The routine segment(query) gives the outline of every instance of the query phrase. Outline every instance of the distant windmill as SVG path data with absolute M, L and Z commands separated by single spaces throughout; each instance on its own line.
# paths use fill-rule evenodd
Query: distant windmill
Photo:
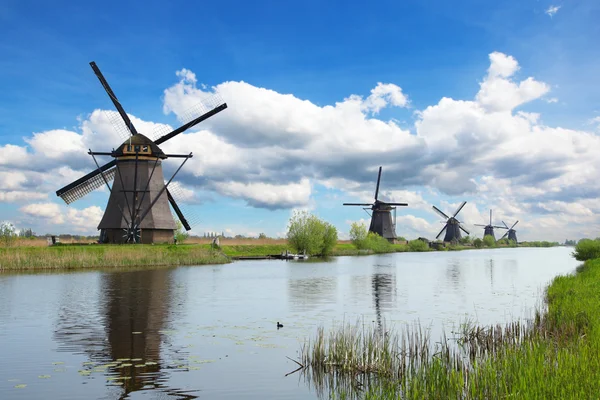
M 508 235 L 508 240 L 512 240 L 516 243 L 518 243 L 517 241 L 516 230 L 514 230 L 514 228 L 519 221 L 518 220 L 509 228 L 505 222 L 503 220 L 502 222 L 508 230 L 501 238 L 502 239 Z
M 443 212 L 438 208 L 436 206 L 432 206 L 434 210 L 444 218 L 446 219 L 444 228 L 440 231 L 436 237 L 436 239 L 440 239 L 439 238 L 445 230 L 446 234 L 443 241 L 448 242 L 457 241 L 461 239 L 461 235 L 460 230 L 464 231 L 468 235 L 470 234 L 467 230 L 462 227 L 460 222 L 455 218 L 467 202 L 465 200 L 457 209 L 454 214 L 450 217 Z
M 475 224 L 475 226 L 480 226 L 484 227 L 484 237 L 488 235 L 491 235 L 494 239 L 495 240 L 494 228 L 503 229 L 507 229 L 507 227 L 501 226 L 496 226 L 492 225 L 492 211 L 490 208 L 490 223 L 487 225 L 479 224 Z
M 395 215 L 396 206 L 408 206 L 408 203 L 397 203 L 385 202 L 378 200 L 378 195 L 382 169 L 380 165 L 375 194 L 375 202 L 371 204 L 367 203 L 343 203 L 344 206 L 357 206 L 370 207 L 372 211 L 371 220 L 369 231 L 376 233 L 383 237 L 389 241 L 394 242 L 396 238 L 395 227 L 395 219 L 392 223 L 391 212 L 393 209 Z

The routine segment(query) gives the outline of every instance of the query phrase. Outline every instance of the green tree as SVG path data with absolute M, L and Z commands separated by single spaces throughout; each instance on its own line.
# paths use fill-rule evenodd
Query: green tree
M 258 235 L 258 239 L 267 239 L 267 235 L 265 233 L 261 233 Z
M 17 237 L 16 229 L 12 223 L 7 222 L 3 222 L 0 226 L 0 243 L 4 246 L 8 247 L 12 246 L 16 243 Z
M 365 249 L 367 244 L 367 237 L 369 233 L 365 224 L 357 222 L 353 222 L 351 225 L 350 234 L 350 238 L 353 245 L 358 249 Z
M 305 211 L 295 212 L 289 221 L 287 236 L 288 243 L 298 252 L 305 252 L 310 255 L 326 255 L 330 254 L 337 241 L 337 229 L 332 225 Z
M 188 239 L 189 235 L 183 228 L 183 227 L 182 223 L 178 220 L 176 220 L 177 228 L 174 233 L 174 237 L 177 243 L 182 243 L 186 240 Z
M 485 235 L 483 239 L 483 244 L 487 247 L 495 247 L 495 240 L 493 236 L 491 235 Z
M 475 238 L 473 241 L 473 246 L 477 248 L 481 248 L 483 247 L 483 243 L 482 239 L 478 238 Z

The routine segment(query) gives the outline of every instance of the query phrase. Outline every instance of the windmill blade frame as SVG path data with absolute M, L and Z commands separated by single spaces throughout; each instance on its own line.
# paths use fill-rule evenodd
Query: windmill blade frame
M 466 204 L 468 202 L 464 201 L 463 202 L 459 207 L 458 207 L 456 211 L 453 215 L 454 219 Z
M 382 170 L 382 166 L 380 166 L 379 169 L 377 182 L 376 186 L 375 197 L 374 197 L 377 202 L 378 196 L 378 195 L 380 184 Z
M 444 226 L 441 231 L 440 231 L 436 237 L 436 239 L 440 239 L 439 238 L 446 229 L 447 227 L 447 225 L 444 225 Z
M 434 210 L 444 218 L 447 220 L 451 218 L 447 215 L 445 213 L 435 206 L 432 206 Z
M 132 136 L 138 133 L 135 127 L 129 118 L 127 114 L 114 93 L 98 67 L 94 61 L 90 62 L 90 64 L 95 74 L 98 78 L 114 105 L 124 121 Z

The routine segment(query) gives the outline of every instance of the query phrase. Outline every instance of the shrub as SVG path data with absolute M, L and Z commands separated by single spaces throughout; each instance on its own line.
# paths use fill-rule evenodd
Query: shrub
M 186 240 L 188 239 L 189 235 L 183 228 L 183 227 L 182 223 L 178 220 L 176 221 L 177 227 L 177 228 L 174 234 L 174 237 L 177 243 L 182 243 Z
M 482 239 L 478 238 L 477 238 L 473 240 L 473 246 L 477 248 L 481 248 L 483 247 L 483 243 Z
M 321 220 L 317 217 L 305 211 L 295 212 L 290 219 L 288 227 L 287 238 L 290 245 L 298 252 L 305 252 L 310 255 L 326 255 L 330 254 L 337 241 L 337 231 L 335 227 L 328 223 Z
M 575 250 L 572 254 L 576 260 L 580 261 L 584 261 L 597 258 L 600 258 L 600 241 L 596 239 L 597 240 L 587 239 L 581 239 L 576 246 Z
M 365 224 L 357 222 L 352 222 L 350 230 L 350 238 L 353 245 L 358 249 L 365 249 L 367 244 L 367 237 L 369 233 Z
M 4 246 L 9 247 L 14 245 L 16 241 L 17 237 L 16 229 L 13 224 L 7 222 L 3 222 L 0 226 L 0 243 Z
M 378 234 L 373 232 L 368 232 L 367 237 L 365 241 L 365 248 L 371 250 L 375 253 L 383 253 L 392 251 L 392 245 L 389 241 Z
M 408 246 L 410 250 L 410 251 L 417 252 L 429 251 L 429 244 L 422 240 L 416 239 L 417 240 L 413 240 L 409 241 Z
M 459 243 L 464 245 L 471 244 L 473 240 L 468 234 L 467 236 L 461 237 L 459 241 Z
M 495 247 L 495 240 L 493 236 L 491 235 L 485 235 L 483 239 L 483 244 L 487 247 Z

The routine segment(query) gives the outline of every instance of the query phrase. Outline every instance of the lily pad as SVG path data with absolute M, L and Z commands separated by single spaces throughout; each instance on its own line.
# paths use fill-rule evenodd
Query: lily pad
M 26 387 L 28 385 L 24 384 L 17 384 L 19 385 L 15 385 L 14 388 L 21 389 Z
M 38 378 L 43 379 L 47 379 L 51 377 L 51 375 L 39 375 Z
M 78 370 L 79 374 L 83 376 L 87 376 L 91 375 L 91 371 L 89 370 Z
M 65 363 L 61 361 L 57 362 L 54 362 L 51 364 L 56 365 L 61 365 Z

